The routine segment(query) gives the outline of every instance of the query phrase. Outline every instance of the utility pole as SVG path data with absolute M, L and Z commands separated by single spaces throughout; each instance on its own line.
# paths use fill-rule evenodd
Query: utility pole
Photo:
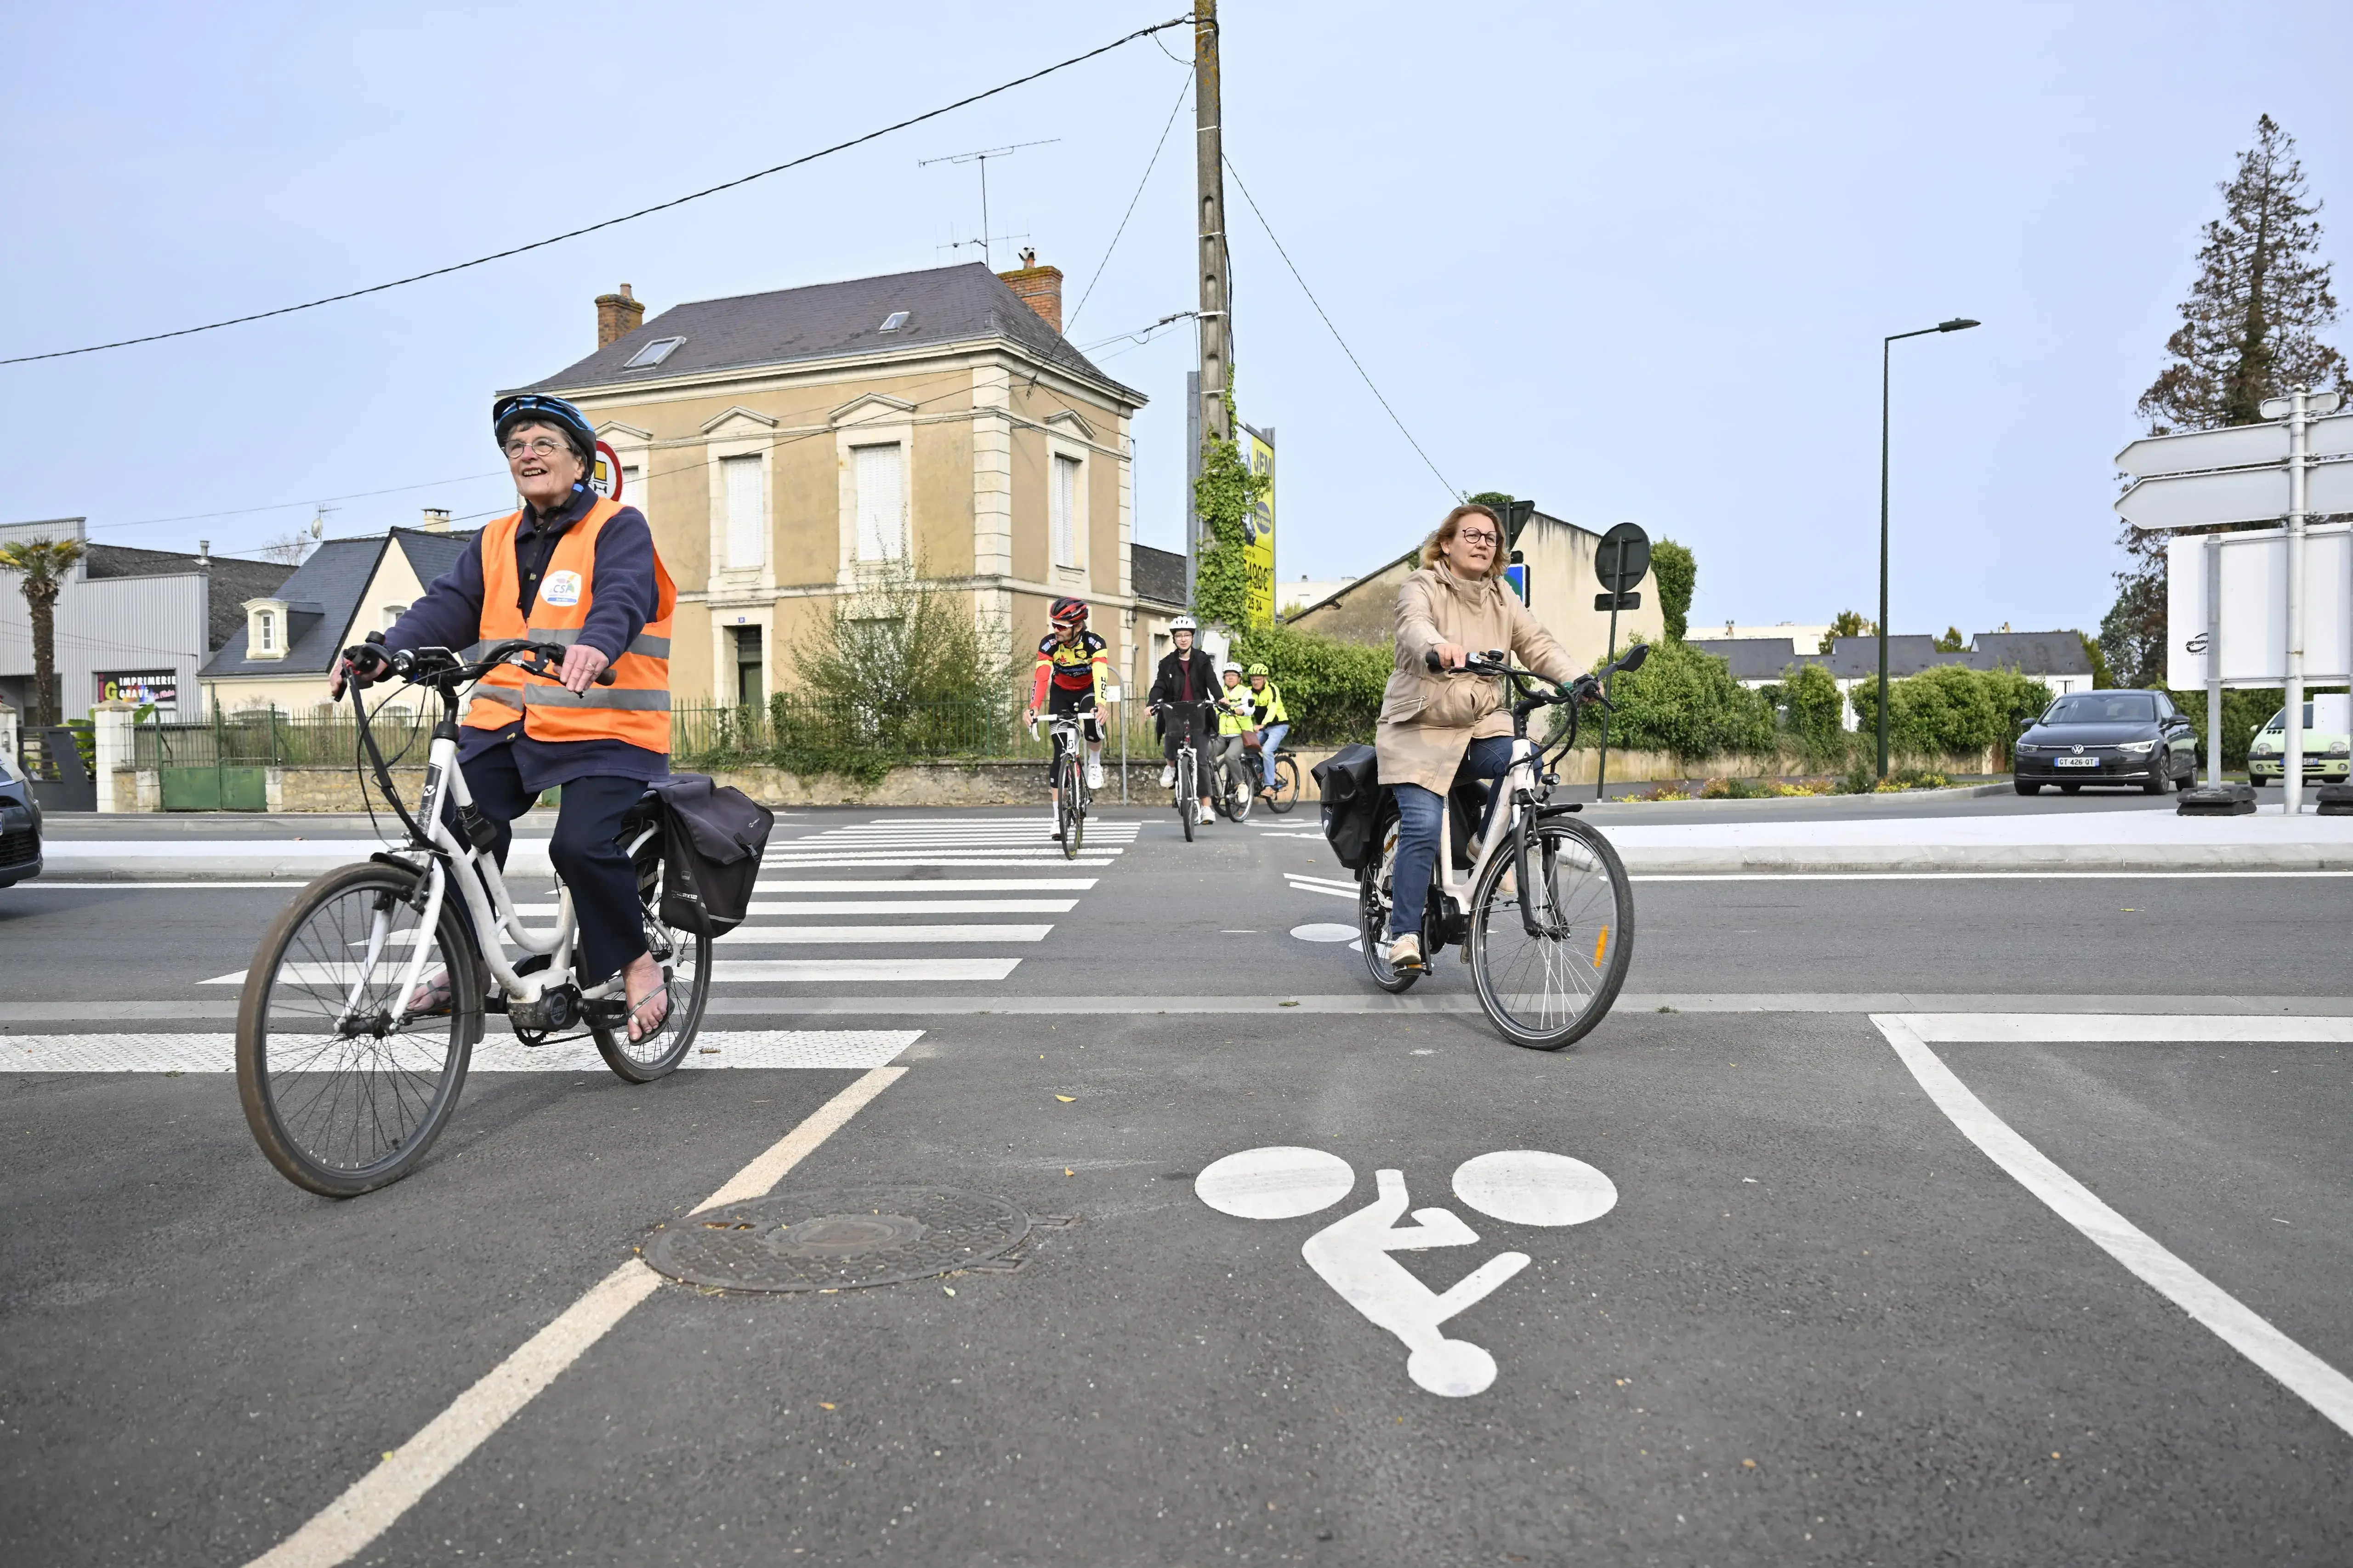
M 1200 353 L 1198 397 L 1202 442 L 1231 438 L 1226 407 L 1230 336 L 1222 173 L 1219 36 L 1215 0 L 1196 0 L 1197 180 L 1200 284 L 1198 321 Z

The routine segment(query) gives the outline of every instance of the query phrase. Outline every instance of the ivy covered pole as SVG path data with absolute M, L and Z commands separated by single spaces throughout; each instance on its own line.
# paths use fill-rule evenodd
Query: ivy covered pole
M 1271 485 L 1271 477 L 1251 470 L 1231 432 L 1236 427 L 1229 374 L 1225 395 L 1218 400 L 1228 435 L 1205 437 L 1193 496 L 1202 538 L 1195 586 L 1195 612 L 1201 621 L 1247 630 L 1249 595 L 1246 519 Z

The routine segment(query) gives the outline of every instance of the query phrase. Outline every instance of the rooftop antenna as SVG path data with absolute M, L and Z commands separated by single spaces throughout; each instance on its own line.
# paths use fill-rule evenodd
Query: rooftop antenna
M 919 167 L 940 163 L 958 164 L 975 163 L 979 164 L 981 199 L 983 213 L 982 233 L 978 242 L 984 249 L 984 255 L 993 271 L 993 253 L 990 248 L 988 205 L 986 171 L 987 162 L 992 158 L 999 158 L 1026 148 L 1059 142 L 1060 137 L 994 148 L 963 153 L 918 161 Z

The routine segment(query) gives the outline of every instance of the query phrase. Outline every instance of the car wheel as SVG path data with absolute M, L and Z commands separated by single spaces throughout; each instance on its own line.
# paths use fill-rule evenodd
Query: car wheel
M 2014 786 L 2016 794 L 2022 796 L 2031 796 L 2039 795 L 2042 785 L 2038 783 L 2023 780 L 2014 780 Z

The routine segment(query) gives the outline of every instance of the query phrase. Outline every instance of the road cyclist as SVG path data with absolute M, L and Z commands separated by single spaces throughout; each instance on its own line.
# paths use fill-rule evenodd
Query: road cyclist
M 236 1035 L 239 1094 L 255 1137 L 281 1173 L 313 1192 L 346 1197 L 399 1178 L 421 1160 L 452 1110 L 487 1010 L 504 1010 L 526 1046 L 584 1024 L 617 1074 L 643 1082 L 675 1068 L 697 1028 L 709 981 L 709 936 L 673 931 L 659 918 L 661 816 L 649 787 L 670 773 L 669 647 L 676 594 L 641 514 L 595 494 L 584 481 L 594 458 L 594 429 L 575 407 L 552 396 L 501 397 L 492 423 L 524 507 L 482 529 L 453 566 L 387 631 L 343 651 L 329 680 L 331 695 L 350 693 L 377 784 L 410 832 L 406 846 L 315 879 L 272 924 L 247 973 Z M 390 676 L 424 689 L 439 707 L 416 814 L 402 805 L 371 730 L 363 689 Z M 554 931 L 527 931 L 502 879 L 513 822 L 547 789 L 562 790 L 548 855 L 559 880 Z M 529 955 L 511 964 L 501 949 L 510 939 Z M 459 689 L 471 685 L 473 698 L 459 719 Z
M 1055 598 L 1050 609 L 1050 628 L 1039 644 L 1026 721 L 1034 734 L 1041 710 L 1051 718 L 1052 748 L 1047 767 L 1055 818 L 1055 840 L 1070 851 L 1061 764 L 1082 727 L 1085 742 L 1084 786 L 1090 792 L 1103 788 L 1102 753 L 1105 712 L 1097 710 L 1109 686 L 1109 657 L 1106 640 L 1088 629 L 1089 606 L 1083 600 L 1067 596 Z M 1082 819 L 1082 803 L 1071 803 L 1080 808 L 1068 815 Z
M 1549 805 L 1553 777 L 1543 747 L 1527 739 L 1529 716 L 1551 705 L 1567 703 L 1572 721 L 1560 751 L 1572 742 L 1577 709 L 1604 696 L 1597 679 L 1578 673 L 1567 651 L 1502 583 L 1503 529 L 1489 509 L 1469 502 L 1451 510 L 1422 547 L 1420 567 L 1399 587 L 1396 663 L 1386 690 L 1377 733 L 1377 775 L 1387 799 L 1360 880 L 1360 930 L 1368 972 L 1386 989 L 1400 992 L 1427 972 L 1438 945 L 1461 942 L 1489 1017 L 1514 1043 L 1555 1049 L 1587 1033 L 1613 1003 L 1631 953 L 1631 892 L 1615 851 L 1567 805 Z M 1456 897 L 1452 861 L 1466 858 L 1465 899 Z M 1645 649 L 1639 647 L 1612 670 L 1639 668 Z
M 1251 722 L 1259 736 L 1257 750 L 1264 779 L 1260 792 L 1272 811 L 1284 813 L 1296 804 L 1299 791 L 1299 771 L 1294 754 L 1280 750 L 1291 728 L 1280 685 L 1273 683 L 1269 667 L 1261 661 L 1251 664 L 1246 671 Z
M 1168 624 L 1173 649 L 1159 661 L 1147 698 L 1161 730 L 1166 764 L 1161 776 L 1162 786 L 1172 788 L 1188 841 L 1197 826 L 1215 815 L 1211 797 L 1213 709 L 1219 688 L 1209 655 L 1196 647 L 1198 626 L 1192 616 L 1181 615 Z

